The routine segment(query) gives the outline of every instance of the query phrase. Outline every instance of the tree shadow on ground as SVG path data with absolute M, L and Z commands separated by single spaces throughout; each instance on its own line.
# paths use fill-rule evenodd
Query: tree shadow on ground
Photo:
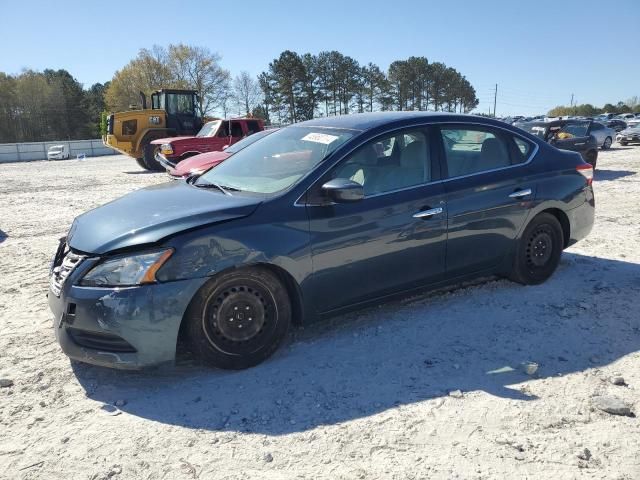
M 636 174 L 638 172 L 626 170 L 617 170 L 597 169 L 594 175 L 594 179 L 596 182 L 617 180 L 617 179 Z
M 527 393 L 526 382 L 532 379 L 518 368 L 521 362 L 532 361 L 539 364 L 539 377 L 554 377 L 604 366 L 640 348 L 640 319 L 634 310 L 640 290 L 640 264 L 565 253 L 557 273 L 544 285 L 524 287 L 504 280 L 494 280 L 444 293 L 433 293 L 407 298 L 332 319 L 294 332 L 293 340 L 263 365 L 244 371 L 220 371 L 185 365 L 167 372 L 145 373 L 122 372 L 73 363 L 74 372 L 90 398 L 108 403 L 124 398 L 128 402 L 120 409 L 137 417 L 196 429 L 251 432 L 276 435 L 307 430 L 323 424 L 334 424 L 373 415 L 396 407 L 448 395 L 451 390 L 473 391 L 481 390 L 498 397 L 534 402 L 537 398 Z

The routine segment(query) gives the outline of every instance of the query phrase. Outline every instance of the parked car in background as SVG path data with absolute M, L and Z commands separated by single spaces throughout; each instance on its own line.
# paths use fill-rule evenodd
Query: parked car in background
M 140 368 L 174 361 L 179 337 L 197 358 L 214 367 L 237 369 L 254 366 L 272 355 L 286 337 L 291 324 L 301 324 L 419 289 L 434 288 L 496 273 L 523 284 L 541 284 L 555 272 L 563 250 L 588 235 L 594 222 L 593 168 L 574 153 L 558 150 L 539 138 L 504 123 L 483 117 L 437 112 L 382 112 L 326 117 L 288 126 L 246 147 L 197 178 L 145 187 L 77 217 L 59 246 L 52 264 L 48 299 L 55 318 L 55 334 L 65 354 L 79 361 L 117 368 Z
M 175 179 L 186 178 L 193 175 L 200 175 L 206 171 L 222 162 L 232 155 L 262 138 L 278 130 L 276 129 L 270 129 L 261 131 L 243 139 L 222 151 L 217 151 L 199 154 L 181 161 L 173 168 L 168 168 L 167 172 L 171 178 Z
M 264 124 L 261 119 L 253 118 L 238 118 L 227 120 L 216 120 L 205 123 L 196 136 L 190 136 L 174 137 L 158 139 L 151 142 L 154 147 L 154 159 L 166 168 L 176 167 L 177 163 L 191 156 L 212 151 L 222 151 L 224 147 L 230 146 L 242 139 L 264 129 Z
M 620 114 L 613 117 L 624 121 L 628 120 L 632 120 L 636 118 L 636 115 L 632 113 L 627 113 L 623 114 Z
M 617 132 L 618 132 L 627 128 L 627 124 L 625 121 L 618 119 L 614 119 L 610 120 L 605 120 L 604 125 L 615 130 Z
M 70 157 L 68 146 L 64 144 L 59 145 L 53 145 L 49 147 L 47 154 L 47 160 L 54 160 L 69 159 Z
M 533 122 L 518 124 L 516 126 L 538 137 L 560 149 L 578 152 L 586 162 L 592 165 L 594 169 L 596 168 L 599 145 L 595 137 L 590 132 L 591 126 L 593 122 L 589 120 L 554 120 L 543 122 Z
M 625 146 L 632 143 L 640 143 L 640 123 L 621 131 L 617 134 L 616 139 L 621 145 Z
M 599 122 L 591 122 L 590 130 L 589 131 L 590 135 L 594 136 L 599 147 L 605 150 L 610 148 L 612 144 L 616 137 L 616 131 L 612 128 L 606 126 Z
M 604 121 L 612 119 L 617 115 L 613 113 L 604 113 L 596 116 L 594 119 L 598 121 Z
M 639 124 L 640 124 L 640 118 L 634 118 L 636 119 L 631 119 L 626 121 L 627 125 L 627 127 L 633 127 Z

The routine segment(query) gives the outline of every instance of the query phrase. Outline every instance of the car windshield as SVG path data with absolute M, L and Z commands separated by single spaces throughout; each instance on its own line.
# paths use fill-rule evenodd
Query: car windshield
M 277 131 L 243 149 L 215 168 L 198 178 L 194 185 L 219 185 L 230 189 L 256 193 L 271 194 L 287 189 L 312 170 L 315 166 L 346 141 L 354 135 L 354 131 L 292 126 Z
M 275 129 L 271 130 L 266 130 L 255 133 L 237 142 L 225 150 L 226 153 L 232 154 L 236 153 L 250 145 L 254 143 L 258 140 L 276 131 Z
M 54 147 L 50 147 L 49 150 L 51 153 L 55 153 L 60 152 L 64 149 L 63 148 L 62 146 L 52 146 Z
M 203 126 L 197 134 L 196 137 L 209 137 L 214 136 L 220 124 L 220 121 L 211 121 L 213 122 L 208 122 L 203 125 Z

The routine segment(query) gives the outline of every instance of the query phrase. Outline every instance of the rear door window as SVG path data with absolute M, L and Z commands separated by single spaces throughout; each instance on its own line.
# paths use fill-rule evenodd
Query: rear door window
M 254 133 L 256 133 L 261 130 L 260 127 L 259 122 L 255 120 L 250 120 L 246 122 L 248 131 L 248 135 L 250 135 Z
M 483 127 L 446 127 L 440 129 L 448 174 L 448 178 L 468 175 L 505 167 L 512 165 L 509 145 L 504 137 L 492 129 Z

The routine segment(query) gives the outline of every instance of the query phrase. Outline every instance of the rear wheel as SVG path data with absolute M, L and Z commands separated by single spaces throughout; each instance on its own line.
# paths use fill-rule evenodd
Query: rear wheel
M 212 366 L 225 369 L 243 369 L 257 365 L 273 354 L 286 336 L 291 320 L 291 305 L 287 290 L 274 274 L 263 268 L 250 268 L 230 272 L 212 280 L 203 286 L 193 299 L 185 315 L 185 337 L 193 353 L 203 361 Z
M 602 149 L 606 150 L 610 148 L 612 144 L 612 138 L 607 136 L 602 146 Z
M 155 154 L 159 149 L 159 145 L 148 144 L 143 147 L 144 161 L 147 166 L 149 170 L 158 171 L 164 171 L 165 169 L 159 162 L 155 160 Z
M 513 269 L 509 277 L 514 281 L 527 285 L 531 285 L 543 283 L 551 276 L 558 266 L 564 243 L 562 227 L 556 217 L 547 213 L 540 213 L 527 226 L 518 244 L 515 256 Z

